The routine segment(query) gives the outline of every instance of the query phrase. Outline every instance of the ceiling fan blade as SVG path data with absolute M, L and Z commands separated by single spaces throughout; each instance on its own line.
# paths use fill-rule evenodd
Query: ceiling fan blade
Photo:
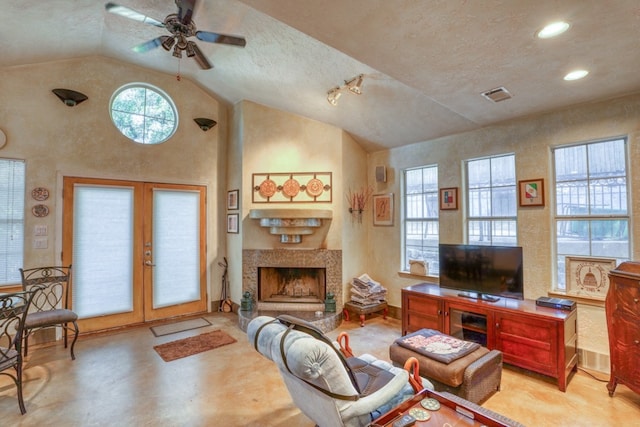
M 147 52 L 158 47 L 162 45 L 165 40 L 170 38 L 170 36 L 161 36 L 156 38 L 138 45 L 131 49 L 138 53 L 142 53 Z
M 208 60 L 199 48 L 195 43 L 193 43 L 193 47 L 195 52 L 194 59 L 202 69 L 206 69 L 205 70 L 213 68 L 213 66 Z
M 187 25 L 191 22 L 193 14 L 195 7 L 196 0 L 174 0 L 178 8 L 178 18 L 183 24 Z
M 164 23 L 149 17 L 132 9 L 116 4 L 112 2 L 107 2 L 105 5 L 105 9 L 109 12 L 118 15 L 134 20 L 147 24 L 153 25 L 161 28 L 165 28 Z
M 208 42 L 217 43 L 227 44 L 242 47 L 246 47 L 246 41 L 244 37 L 235 36 L 204 31 L 196 31 L 196 37 L 200 40 Z

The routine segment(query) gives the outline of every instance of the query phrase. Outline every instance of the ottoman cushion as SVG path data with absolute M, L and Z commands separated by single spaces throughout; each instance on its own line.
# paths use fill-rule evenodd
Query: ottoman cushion
M 471 353 L 448 364 L 437 361 L 394 343 L 389 347 L 390 359 L 394 362 L 402 366 L 409 357 L 416 357 L 419 362 L 419 367 L 420 375 L 426 378 L 431 378 L 453 387 L 457 387 L 463 383 L 465 369 L 471 364 L 488 353 L 490 351 L 485 347 L 481 347 Z

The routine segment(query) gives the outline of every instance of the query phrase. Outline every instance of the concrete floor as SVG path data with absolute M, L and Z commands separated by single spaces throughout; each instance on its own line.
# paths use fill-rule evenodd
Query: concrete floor
M 76 360 L 72 361 L 60 342 L 54 346 L 31 349 L 26 365 L 24 390 L 27 415 L 20 415 L 14 385 L 0 377 L 0 426 L 214 426 L 313 427 L 314 423 L 308 419 L 293 405 L 274 365 L 255 351 L 237 324 L 237 316 L 232 313 L 213 313 L 204 317 L 211 321 L 212 326 L 156 338 L 147 327 L 132 328 L 122 332 L 80 337 L 76 347 Z M 529 426 L 627 426 L 640 422 L 640 396 L 620 385 L 613 399 L 608 396 L 605 384 L 580 371 L 571 380 L 566 393 L 561 393 L 550 379 L 505 366 L 501 390 L 482 405 Z M 369 353 L 388 360 L 388 344 L 400 335 L 401 321 L 373 316 L 362 329 L 357 321 L 345 322 L 337 329 L 328 334 L 334 338 L 342 330 L 350 331 L 350 343 L 356 354 Z M 166 363 L 158 356 L 152 346 L 216 329 L 224 330 L 239 341 L 207 352 Z M 602 379 L 607 379 L 605 374 L 595 374 Z

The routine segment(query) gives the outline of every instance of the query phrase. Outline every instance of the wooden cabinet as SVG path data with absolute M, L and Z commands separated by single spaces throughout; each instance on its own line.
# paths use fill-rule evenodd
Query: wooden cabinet
M 624 262 L 609 273 L 610 284 L 605 303 L 609 341 L 611 368 L 610 380 L 607 387 L 610 397 L 614 394 L 617 384 L 624 384 L 634 391 L 640 393 L 640 338 L 640 262 Z
M 517 300 L 502 298 L 496 302 L 481 301 L 458 297 L 456 291 L 439 288 L 437 284 L 422 283 L 402 289 L 402 305 L 403 335 L 424 328 L 436 329 L 458 338 L 478 342 L 490 349 L 502 350 L 504 362 L 557 379 L 559 389 L 565 392 L 570 373 L 577 371 L 577 310 L 565 311 L 537 306 L 533 300 Z

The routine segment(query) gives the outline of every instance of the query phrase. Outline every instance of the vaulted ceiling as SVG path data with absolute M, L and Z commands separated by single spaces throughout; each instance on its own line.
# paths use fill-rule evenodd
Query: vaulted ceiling
M 509 119 L 550 111 L 576 104 L 613 98 L 640 90 L 640 3 L 636 0 L 314 0 L 198 0 L 193 17 L 198 30 L 245 36 L 248 44 L 243 48 L 193 39 L 215 68 L 203 71 L 192 58 L 177 59 L 160 47 L 145 53 L 135 53 L 131 47 L 169 33 L 164 29 L 106 12 L 104 2 L 93 0 L 27 0 L 2 2 L 2 12 L 0 68 L 100 54 L 170 74 L 179 73 L 231 103 L 247 100 L 342 127 L 370 151 L 414 143 L 482 127 Z M 120 4 L 162 22 L 167 15 L 178 11 L 174 0 L 116 0 Z M 327 91 L 360 74 L 364 74 L 363 95 L 353 95 L 345 91 L 335 107 L 327 103 Z M 540 40 L 534 34 L 545 24 L 562 18 L 572 24 L 568 31 L 555 39 Z M 497 103 L 485 99 L 481 93 L 500 87 L 506 88 L 513 98 Z M 566 73 L 577 68 L 590 70 L 585 79 L 569 82 L 562 80 Z

